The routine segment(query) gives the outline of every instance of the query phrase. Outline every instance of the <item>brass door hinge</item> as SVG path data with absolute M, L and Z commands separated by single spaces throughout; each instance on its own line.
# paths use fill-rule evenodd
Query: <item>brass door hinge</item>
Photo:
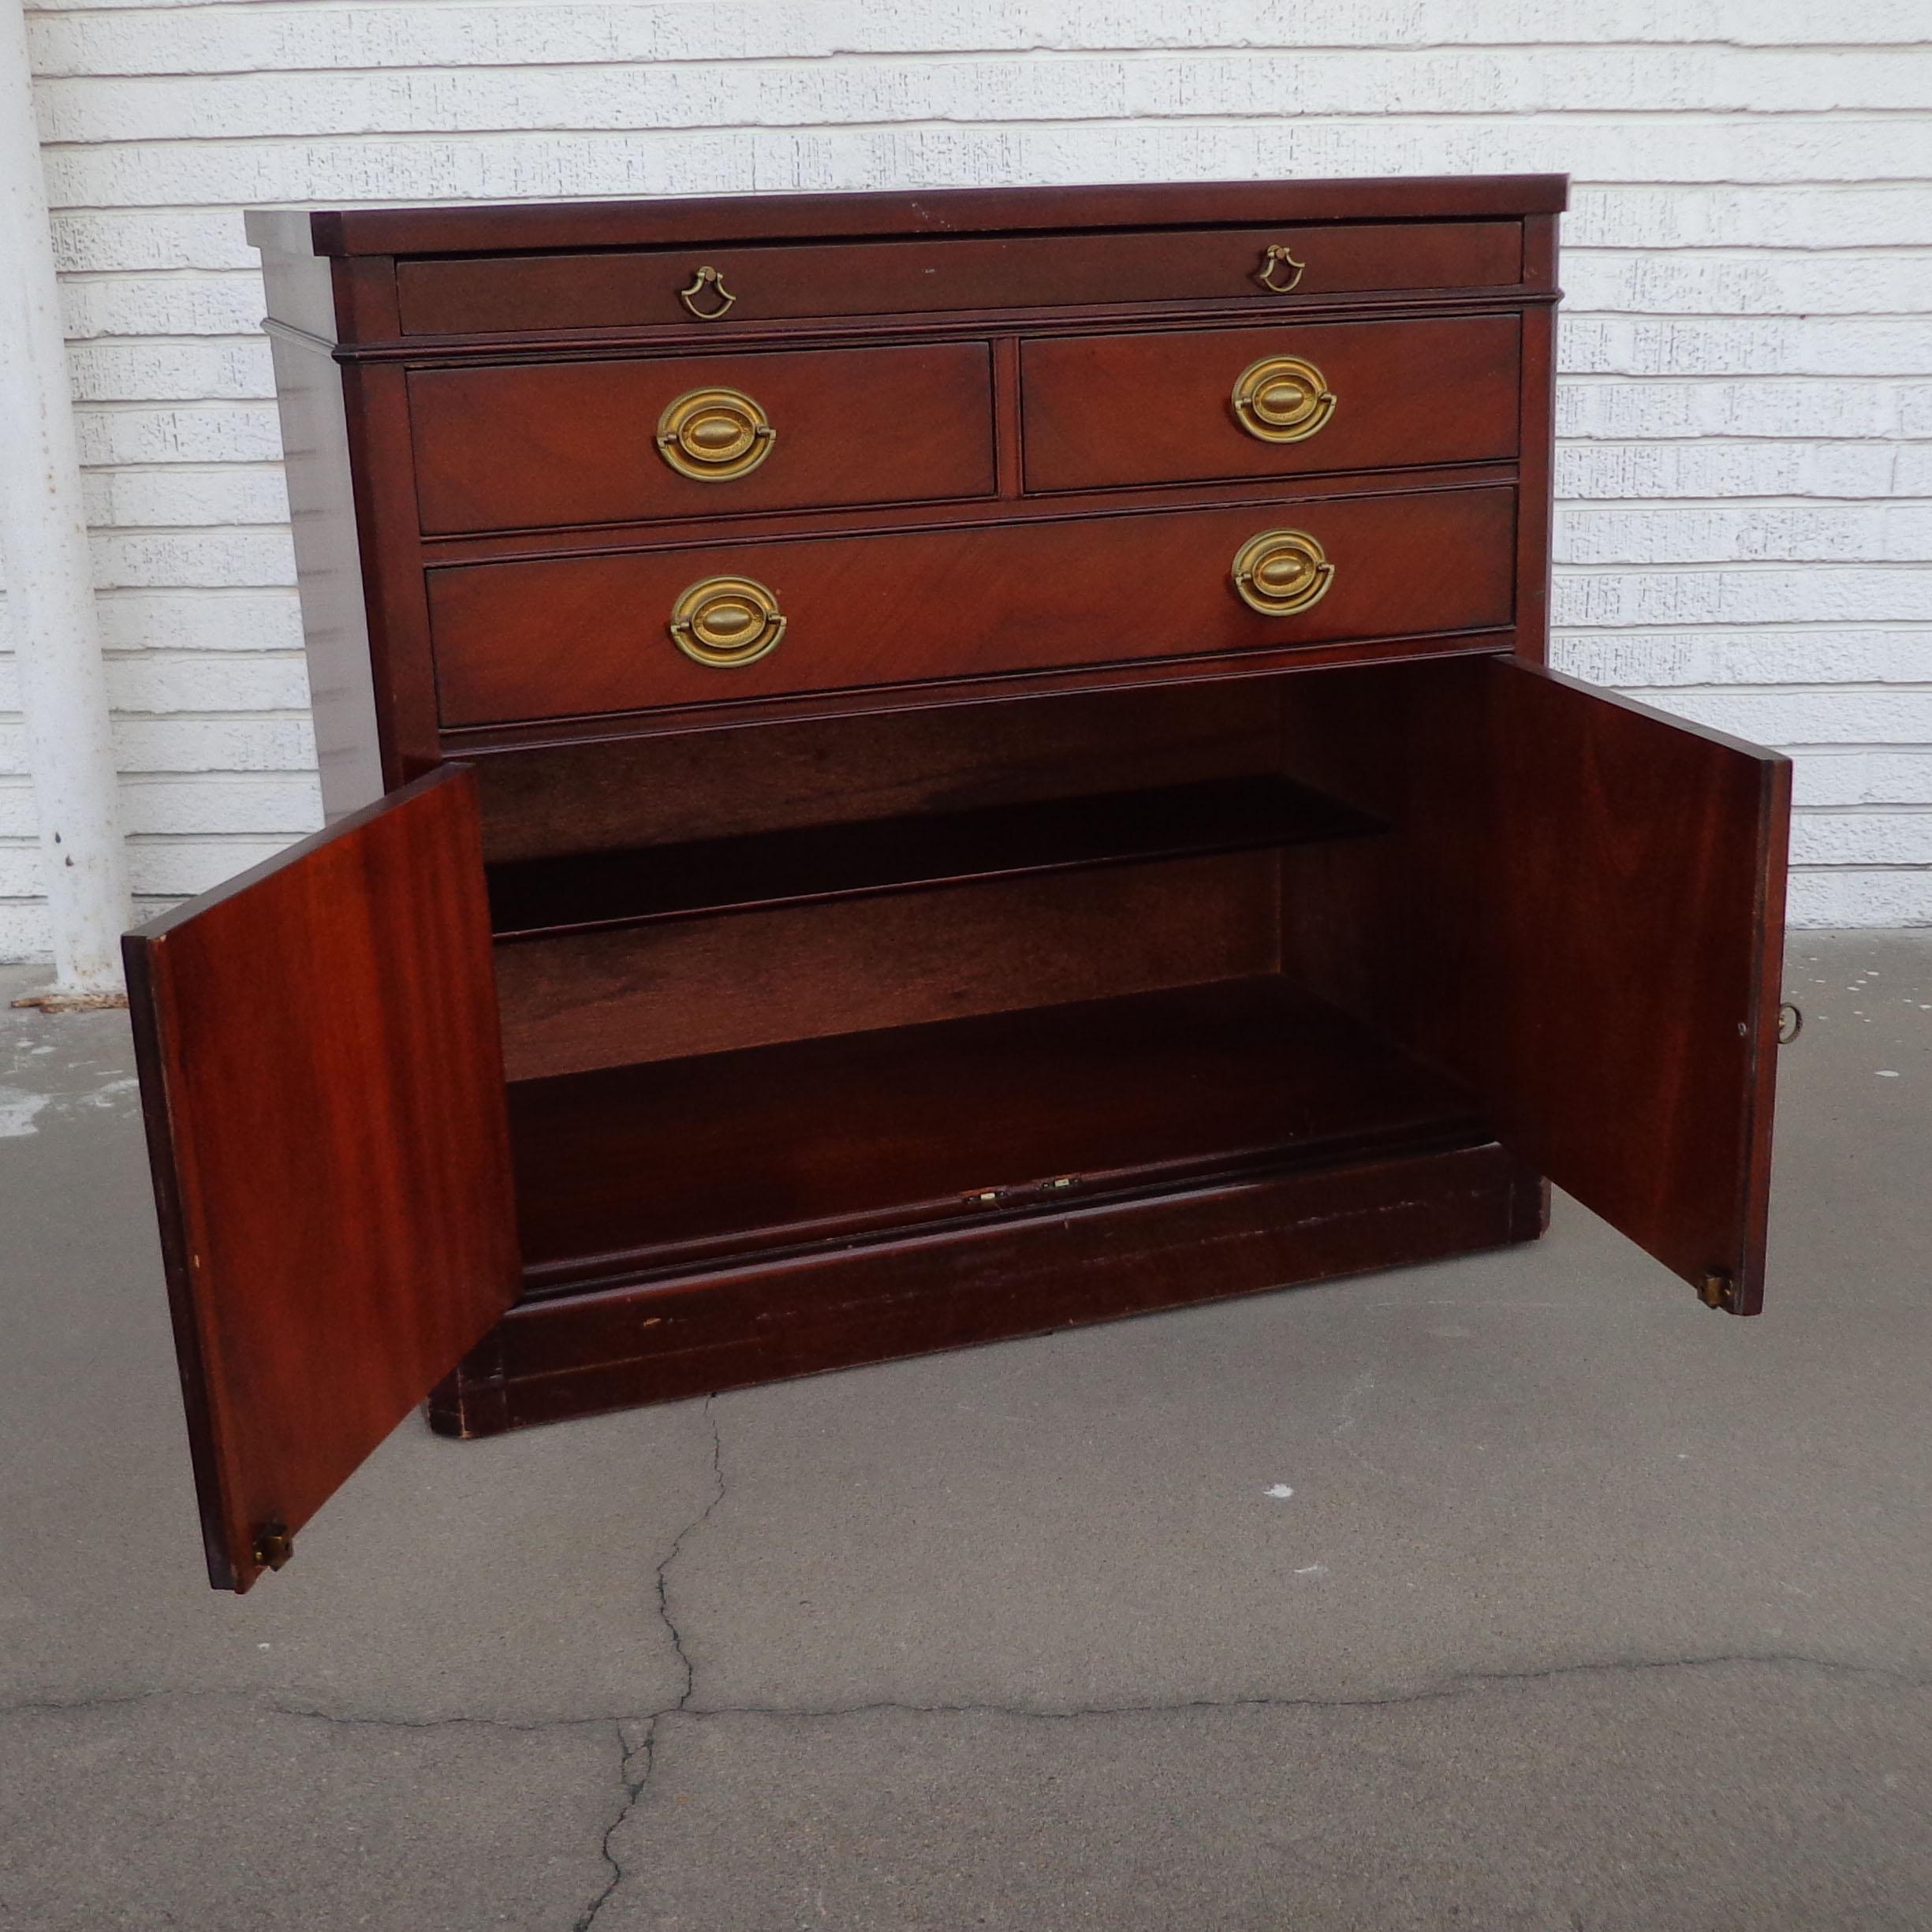
M 1736 1312 L 1737 1301 L 1736 1285 L 1732 1277 L 1726 1274 L 1714 1271 L 1706 1274 L 1699 1291 L 1700 1299 L 1708 1307 Z
M 270 1571 L 278 1571 L 287 1565 L 293 1554 L 293 1535 L 279 1519 L 271 1519 L 257 1529 L 252 1550 L 255 1561 Z

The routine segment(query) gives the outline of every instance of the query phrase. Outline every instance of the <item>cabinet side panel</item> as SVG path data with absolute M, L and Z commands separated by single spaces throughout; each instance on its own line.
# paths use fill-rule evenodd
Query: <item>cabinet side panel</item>
M 324 814 L 330 823 L 376 800 L 384 789 L 376 702 L 351 472 L 341 371 L 327 353 L 277 333 L 271 343 Z
M 1553 302 L 1527 304 L 1522 318 L 1519 427 L 1520 456 L 1517 531 L 1516 655 L 1539 664 L 1547 661 L 1552 551 L 1557 308 Z M 1531 216 L 1524 223 L 1525 281 L 1553 287 L 1557 264 L 1557 215 L 1551 214 Z

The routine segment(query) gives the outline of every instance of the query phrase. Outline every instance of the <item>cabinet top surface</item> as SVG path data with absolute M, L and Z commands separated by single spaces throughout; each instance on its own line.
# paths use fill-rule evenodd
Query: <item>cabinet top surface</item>
M 1560 211 L 1567 203 L 1568 177 L 1557 173 L 1337 180 L 1142 184 L 582 201 L 352 211 L 250 210 L 246 217 L 249 241 L 265 251 L 293 255 L 418 255 L 675 246 L 689 242 L 986 233 L 1234 222 L 1322 222 L 1515 217 Z

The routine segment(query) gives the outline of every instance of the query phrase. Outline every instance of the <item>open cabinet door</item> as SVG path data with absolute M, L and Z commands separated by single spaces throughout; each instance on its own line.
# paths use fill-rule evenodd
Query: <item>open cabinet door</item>
M 473 774 L 455 767 L 441 770 L 126 937 L 124 947 L 168 1285 L 211 1581 L 240 1591 L 286 1559 L 292 1535 L 516 1298 L 520 1273 L 511 1190 L 505 1098 Z
M 1791 770 L 1785 758 L 1509 658 L 1485 658 L 1298 678 L 1285 701 L 1288 770 L 1389 819 L 1388 837 L 1289 854 L 1285 931 L 1290 970 L 1464 1083 L 1485 1110 L 1498 1139 L 1698 1289 L 1710 1305 L 1751 1315 L 1762 1303 Z

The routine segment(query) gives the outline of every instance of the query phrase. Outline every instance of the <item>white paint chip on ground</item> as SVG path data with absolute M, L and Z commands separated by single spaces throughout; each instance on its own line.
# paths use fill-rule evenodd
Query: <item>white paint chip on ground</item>
M 37 1115 L 49 1102 L 50 1097 L 6 1086 L 0 1086 L 0 1137 L 20 1137 L 34 1134 L 38 1131 L 34 1121 Z
M 1889 1069 L 1877 1069 L 1876 1073 L 1877 1077 L 1893 1078 L 1901 1077 L 1898 1071 Z
M 1271 1498 L 1284 1500 L 1292 1497 L 1295 1492 L 1292 1487 L 1285 1484 L 1277 1483 L 1268 1487 L 1264 1493 Z
M 1298 1568 L 1295 1573 L 1299 1576 L 1323 1576 L 1327 1574 L 1327 1566 L 1319 1563 Z

